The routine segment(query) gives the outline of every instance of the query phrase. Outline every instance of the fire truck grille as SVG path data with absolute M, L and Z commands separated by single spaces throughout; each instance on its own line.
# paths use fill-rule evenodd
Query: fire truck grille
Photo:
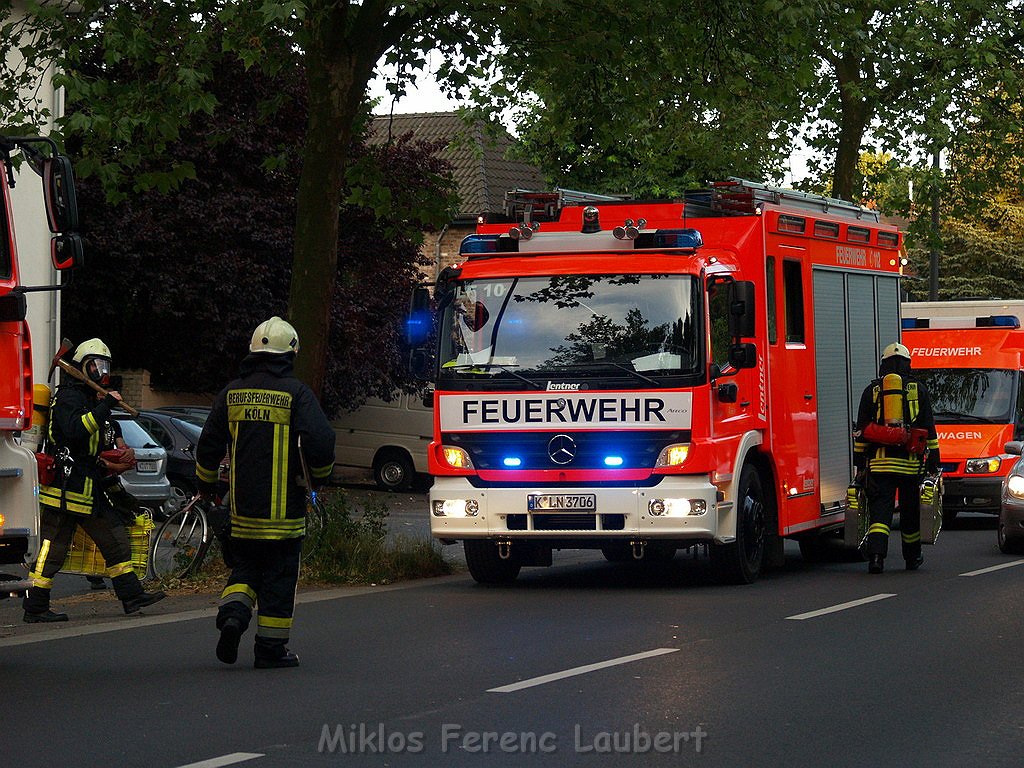
M 625 516 L 621 514 L 590 515 L 584 514 L 541 514 L 532 516 L 533 525 L 532 530 L 543 531 L 592 531 L 601 530 L 614 531 L 625 530 Z M 524 531 L 529 530 L 529 514 L 514 514 L 507 517 L 507 529 L 511 531 Z

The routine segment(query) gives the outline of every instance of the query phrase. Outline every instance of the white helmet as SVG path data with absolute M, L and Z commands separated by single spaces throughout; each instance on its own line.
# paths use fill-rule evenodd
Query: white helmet
M 110 351 L 106 344 L 99 338 L 93 338 L 79 344 L 75 350 L 73 357 L 73 361 L 77 363 L 82 363 L 86 356 L 95 356 L 104 357 L 110 359 L 111 355 Z
M 881 356 L 881 360 L 885 360 L 892 357 L 900 357 L 911 361 L 911 356 L 908 348 L 900 343 L 892 343 L 885 348 Z
M 257 326 L 253 334 L 250 345 L 250 352 L 263 352 L 275 354 L 282 354 L 298 351 L 299 345 L 297 333 L 291 324 L 277 316 L 273 317 Z

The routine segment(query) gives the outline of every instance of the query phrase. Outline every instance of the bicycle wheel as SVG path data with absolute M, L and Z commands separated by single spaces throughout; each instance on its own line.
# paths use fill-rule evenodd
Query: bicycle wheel
M 193 498 L 188 504 L 170 517 L 160 527 L 153 541 L 151 552 L 151 569 L 154 576 L 162 580 L 182 578 L 196 568 L 205 556 L 210 544 L 210 531 L 206 516 L 197 498 Z
M 302 548 L 302 558 L 307 559 L 315 555 L 322 545 L 324 538 L 326 521 L 323 508 L 318 498 L 307 498 L 306 523 L 306 532 Z

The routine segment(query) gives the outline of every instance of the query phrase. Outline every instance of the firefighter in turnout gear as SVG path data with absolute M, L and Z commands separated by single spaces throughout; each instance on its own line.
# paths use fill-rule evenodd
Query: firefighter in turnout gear
M 53 578 L 64 564 L 76 527 L 81 526 L 97 546 L 107 565 L 107 573 L 127 615 L 166 597 L 163 592 L 146 592 L 132 567 L 130 546 L 123 532 L 123 523 L 105 491 L 117 479 L 107 471 L 114 468 L 99 457 L 100 452 L 113 447 L 120 432 L 108 421 L 112 409 L 122 399 L 116 390 L 102 396 L 83 382 L 74 380 L 59 387 L 50 411 L 48 441 L 57 458 L 57 470 L 54 485 L 40 485 L 41 548 L 30 576 L 33 584 L 23 601 L 24 621 L 31 623 L 67 621 L 67 614 L 50 611 L 50 594 Z M 80 344 L 74 352 L 73 363 L 98 385 L 109 385 L 111 354 L 106 344 L 95 337 Z
M 869 561 L 868 571 L 874 574 L 883 573 L 892 521 L 898 500 L 903 555 L 907 570 L 917 570 L 922 564 L 920 525 L 920 485 L 923 474 L 937 471 L 940 459 L 938 441 L 929 393 L 923 384 L 911 379 L 911 356 L 906 346 L 895 342 L 884 349 L 879 368 L 879 378 L 872 381 L 863 391 L 854 430 L 854 463 L 860 478 L 866 476 L 866 496 L 870 522 L 864 548 Z
M 228 545 L 232 571 L 222 595 L 216 625 L 221 635 L 215 652 L 220 661 L 230 664 L 236 662 L 239 642 L 256 609 L 255 668 L 298 667 L 299 658 L 286 647 L 291 629 L 302 542 L 305 531 L 306 490 L 299 482 L 302 476 L 299 437 L 314 484 L 328 480 L 334 465 L 335 434 L 312 391 L 293 375 L 293 362 L 298 349 L 298 337 L 292 325 L 276 316 L 259 325 L 252 336 L 249 355 L 242 361 L 239 376 L 218 395 L 197 445 L 197 473 L 202 491 L 213 494 L 218 478 L 218 468 L 227 451 L 230 464 L 230 536 Z

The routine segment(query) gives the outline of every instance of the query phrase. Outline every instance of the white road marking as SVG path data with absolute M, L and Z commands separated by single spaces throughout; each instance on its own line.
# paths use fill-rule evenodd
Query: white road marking
M 258 758 L 264 757 L 264 754 L 256 753 L 233 753 L 227 755 L 189 764 L 179 768 L 218 768 L 243 762 Z
M 529 679 L 496 688 L 488 689 L 488 692 L 501 693 L 508 693 L 574 676 L 585 674 L 594 671 L 679 651 L 679 648 L 660 648 L 653 650 L 582 666 Z
M 971 577 L 988 573 L 1024 564 L 1024 560 L 1017 560 L 977 570 L 959 574 L 960 576 Z
M 809 612 L 786 617 L 787 620 L 804 620 L 814 618 L 867 604 L 896 596 L 894 593 L 881 593 L 876 595 Z

